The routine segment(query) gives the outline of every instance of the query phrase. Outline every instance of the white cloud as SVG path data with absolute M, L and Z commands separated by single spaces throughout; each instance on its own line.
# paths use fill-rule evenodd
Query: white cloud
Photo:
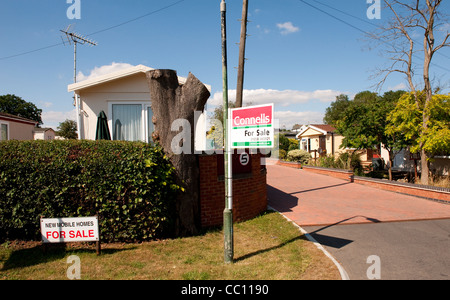
M 282 35 L 286 35 L 297 32 L 301 29 L 300 28 L 293 25 L 292 22 L 287 22 L 283 23 L 279 23 L 275 25 L 280 29 L 280 31 Z
M 40 101 L 40 103 L 43 107 L 48 108 L 52 106 L 54 104 L 50 102 L 46 102 Z
M 69 111 L 62 112 L 60 111 L 43 111 L 41 116 L 43 123 L 42 127 L 50 127 L 56 130 L 59 125 L 59 123 L 63 122 L 68 119 L 76 121 L 76 109 L 74 108 L 73 110 Z
M 405 90 L 407 89 L 407 85 L 403 82 L 401 83 L 400 83 L 392 87 L 388 87 L 388 90 L 396 91 L 399 90 Z
M 331 90 L 304 91 L 292 90 L 282 90 L 284 91 L 269 89 L 258 89 L 254 90 L 244 90 L 243 97 L 246 103 L 250 103 L 254 105 L 273 103 L 277 106 L 285 107 L 294 104 L 302 104 L 310 101 L 331 102 L 335 100 L 336 96 L 346 92 Z M 222 104 L 223 99 L 222 92 L 216 92 L 209 101 L 208 104 L 216 106 Z M 229 101 L 234 102 L 236 99 L 236 90 L 229 90 Z
M 262 26 L 260 25 L 256 25 L 256 27 L 259 31 L 261 33 L 265 34 L 269 34 L 270 32 L 270 30 L 266 28 L 262 28 Z
M 311 124 L 322 124 L 323 122 L 324 113 L 321 112 L 309 111 L 296 112 L 292 111 L 274 111 L 275 119 L 278 119 L 280 128 L 285 128 L 289 130 L 292 129 L 293 125 L 298 124 L 302 125 Z
M 120 63 L 112 62 L 112 64 L 110 65 L 105 65 L 100 67 L 96 67 L 92 70 L 91 70 L 89 75 L 84 75 L 80 70 L 77 75 L 77 81 L 81 81 L 90 79 L 107 74 L 113 73 L 118 71 L 132 67 L 133 67 L 133 65 L 126 63 Z

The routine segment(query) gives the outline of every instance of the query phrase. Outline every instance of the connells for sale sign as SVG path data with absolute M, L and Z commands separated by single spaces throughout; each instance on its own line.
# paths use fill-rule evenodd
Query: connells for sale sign
M 272 148 L 274 145 L 274 134 L 273 113 L 274 107 L 272 103 L 268 105 L 264 105 L 241 108 L 231 109 L 230 127 L 230 138 L 231 148 L 235 149 L 240 148 Z

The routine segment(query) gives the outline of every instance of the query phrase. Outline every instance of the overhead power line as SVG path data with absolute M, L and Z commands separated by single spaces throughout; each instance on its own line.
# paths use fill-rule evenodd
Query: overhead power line
M 317 3 L 328 8 L 333 10 L 350 17 L 360 21 L 368 24 L 378 29 L 383 29 L 382 27 L 378 25 L 373 22 L 371 22 L 366 19 L 355 16 L 337 8 L 331 6 L 325 3 L 315 0 L 315 3 Z M 448 59 L 450 59 L 450 56 L 444 54 L 440 52 L 435 53 L 437 54 L 447 58 Z
M 134 22 L 143 18 L 148 17 L 177 5 L 187 0 L 180 0 L 178 1 L 173 3 L 145 14 L 129 20 L 103 29 L 97 31 L 89 34 L 86 36 L 90 36 L 108 31 L 128 24 Z M 0 57 L 0 61 L 9 59 L 37 52 L 55 47 L 59 46 L 64 45 L 64 42 L 59 42 L 61 43 L 58 43 L 31 50 L 15 54 L 3 57 Z
M 29 54 L 40 51 L 48 49 L 55 47 L 60 46 L 64 44 L 65 43 L 61 42 L 56 44 L 51 45 L 36 49 L 20 53 L 8 56 L 2 57 L 1 56 L 0 60 L 5 60 L 21 56 Z
M 363 33 L 364 34 L 378 40 L 379 41 L 384 44 L 390 45 L 389 42 L 377 37 L 373 34 L 371 34 L 368 32 L 334 15 L 309 3 L 304 0 L 298 0 L 301 2 L 306 5 L 311 7 L 320 12 L 356 30 Z M 441 69 L 445 71 L 450 72 L 450 69 L 441 66 L 434 63 L 431 63 L 433 66 Z M 350 15 L 337 9 L 333 8 L 334 9 L 334 10 L 338 11 L 347 15 Z M 329 6 L 324 4 L 317 1 L 319 3 L 328 7 L 332 8 L 332 7 Z M 419 59 L 420 59 L 417 55 L 413 55 L 414 58 Z M 382 29 L 382 28 L 376 25 L 372 25 L 377 27 L 378 28 Z M 362 20 L 360 18 L 353 16 L 352 17 Z
M 121 23 L 92 33 L 87 35 L 89 36 L 105 32 L 122 26 L 136 21 L 141 19 L 152 15 L 162 11 L 168 9 L 181 3 L 187 0 L 181 0 L 176 2 L 156 10 L 150 12 L 140 16 Z

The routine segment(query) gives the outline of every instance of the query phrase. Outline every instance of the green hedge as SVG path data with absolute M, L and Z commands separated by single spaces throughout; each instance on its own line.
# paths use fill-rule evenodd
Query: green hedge
M 175 183 L 175 170 L 160 148 L 143 143 L 108 141 L 9 141 L 0 143 L 0 240 L 24 239 L 29 240 L 40 239 L 39 216 L 48 218 L 63 217 L 99 216 L 99 227 L 102 241 L 110 242 L 117 241 L 143 241 L 167 236 L 172 233 L 175 214 L 175 201 L 177 193 L 183 189 Z

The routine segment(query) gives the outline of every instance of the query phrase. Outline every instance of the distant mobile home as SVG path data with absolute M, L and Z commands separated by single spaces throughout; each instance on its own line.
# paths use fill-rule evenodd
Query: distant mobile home
M 0 141 L 11 140 L 34 140 L 34 129 L 39 123 L 35 121 L 10 114 L 2 112 L 0 112 Z
M 34 128 L 34 140 L 52 140 L 56 139 L 56 132 L 51 128 Z
M 300 148 L 311 153 L 312 152 L 317 152 L 321 156 L 330 155 L 334 155 L 341 152 L 345 152 L 340 148 L 343 138 L 343 137 L 335 132 L 336 130 L 333 126 L 329 125 L 320 124 L 312 125 L 303 126 L 301 131 L 295 136 L 300 142 Z

